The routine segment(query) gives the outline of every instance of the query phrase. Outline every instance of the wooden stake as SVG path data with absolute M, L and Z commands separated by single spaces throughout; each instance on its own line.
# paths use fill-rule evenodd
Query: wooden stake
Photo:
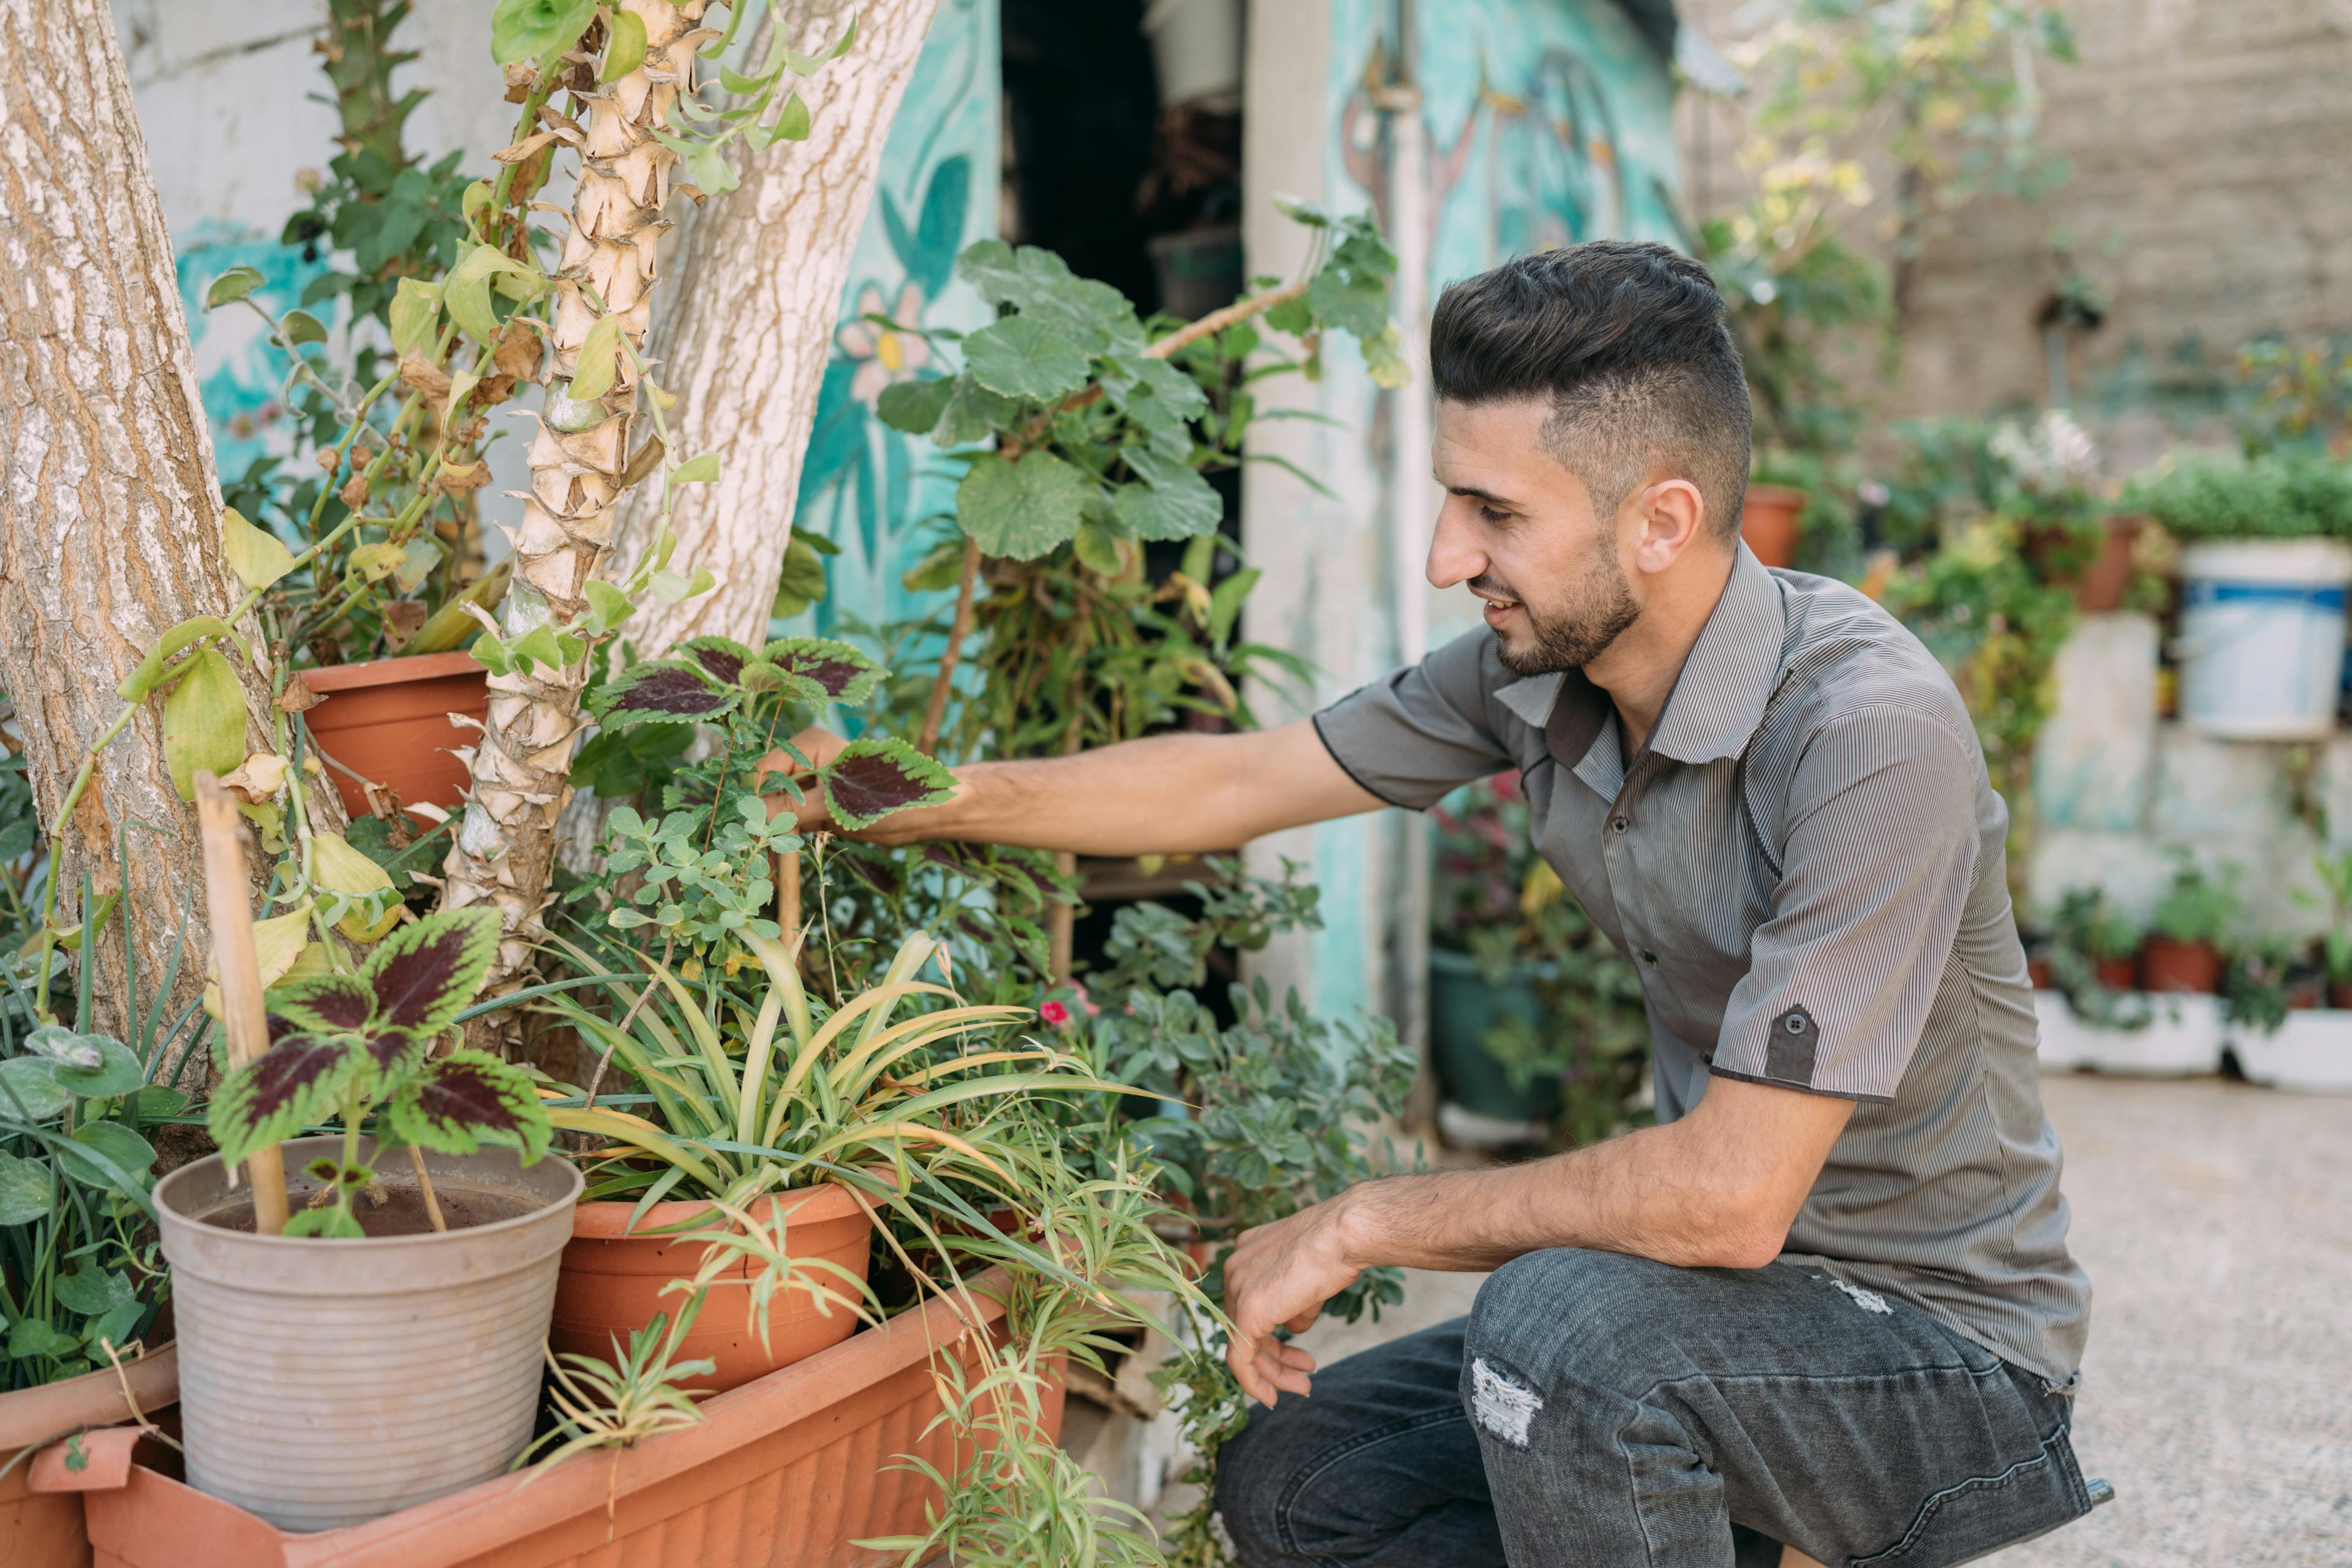
M 221 998 L 228 1061 L 233 1071 L 259 1058 L 268 1047 L 261 984 L 254 940 L 248 877 L 236 799 L 209 771 L 198 771 L 194 782 L 206 882 L 207 908 Z M 286 1182 L 279 1147 L 274 1143 L 256 1149 L 246 1163 L 247 1180 L 252 1184 L 257 1232 L 271 1236 L 281 1235 L 289 1216 Z
M 437 1232 L 446 1232 L 447 1227 L 420 1149 L 412 1144 L 407 1150 L 432 1228 Z
M 779 853 L 775 858 L 774 879 L 777 894 L 777 919 L 783 945 L 788 952 L 796 952 L 802 916 L 802 870 L 799 854 L 795 852 Z

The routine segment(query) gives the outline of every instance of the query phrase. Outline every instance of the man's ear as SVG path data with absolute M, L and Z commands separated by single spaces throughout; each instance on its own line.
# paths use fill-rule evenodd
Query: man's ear
M 1683 478 L 1665 478 L 1650 482 L 1635 492 L 1631 503 L 1637 509 L 1634 560 L 1637 570 L 1648 573 L 1664 572 L 1707 530 L 1707 513 L 1704 499 L 1695 483 Z

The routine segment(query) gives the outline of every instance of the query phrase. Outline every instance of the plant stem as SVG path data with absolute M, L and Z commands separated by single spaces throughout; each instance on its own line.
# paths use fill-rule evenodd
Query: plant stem
M 412 1143 L 407 1151 L 412 1167 L 418 1182 L 425 1206 L 433 1229 L 436 1232 L 446 1232 L 447 1227 L 420 1149 Z
M 955 611 L 940 664 L 930 690 L 917 748 L 928 754 L 936 754 L 939 735 L 963 645 L 971 633 L 973 622 L 976 582 L 982 561 L 982 552 L 977 539 L 966 534 Z
M 1234 302 L 1212 312 L 1153 342 L 1142 351 L 1142 357 L 1165 359 L 1202 338 L 1210 336 L 1291 300 L 1303 297 L 1311 282 L 1311 277 Z

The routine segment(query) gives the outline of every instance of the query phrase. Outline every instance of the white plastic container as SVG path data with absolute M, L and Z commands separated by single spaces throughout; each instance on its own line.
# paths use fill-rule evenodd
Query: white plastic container
M 2182 722 L 2215 737 L 2273 741 L 2324 739 L 2333 729 L 2346 649 L 2346 591 L 2352 579 L 2352 545 L 2324 539 L 2219 541 L 2190 545 L 2181 553 L 2182 610 L 2175 649 L 2180 663 L 2179 710 Z
M 2038 1057 L 2042 1072 L 2071 1071 L 2086 1064 L 2092 1052 L 2091 1029 L 2073 1011 L 2063 992 L 2053 988 L 2036 988 L 2033 994 L 2038 1027 Z
M 2137 1030 L 2082 1025 L 2084 1042 L 2081 1065 L 2104 1073 L 2125 1076 L 2175 1077 L 2210 1074 L 2219 1071 L 2225 1034 L 2221 1001 L 2216 996 L 2193 994 L 2144 994 L 2139 998 L 2148 1008 L 2149 1023 Z
M 2284 1089 L 2325 1093 L 2352 1093 L 2352 1011 L 2335 1009 L 2290 1010 L 2278 1031 L 2236 1030 L 2231 1044 L 2242 1070 L 2249 1080 Z
M 1244 22 L 1243 0 L 1152 0 L 1139 24 L 1151 43 L 1163 109 L 1195 100 L 1237 100 L 1243 86 Z

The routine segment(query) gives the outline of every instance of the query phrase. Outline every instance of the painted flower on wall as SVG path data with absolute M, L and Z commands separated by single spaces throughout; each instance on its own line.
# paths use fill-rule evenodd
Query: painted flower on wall
M 926 300 L 919 288 L 910 280 L 902 286 L 895 308 L 887 310 L 880 288 L 868 284 L 858 296 L 856 317 L 838 329 L 837 342 L 844 353 L 858 363 L 850 388 L 852 395 L 870 405 L 887 385 L 914 377 L 930 360 L 930 344 L 917 332 L 892 330 L 866 318 L 883 315 L 905 327 L 919 327 Z

